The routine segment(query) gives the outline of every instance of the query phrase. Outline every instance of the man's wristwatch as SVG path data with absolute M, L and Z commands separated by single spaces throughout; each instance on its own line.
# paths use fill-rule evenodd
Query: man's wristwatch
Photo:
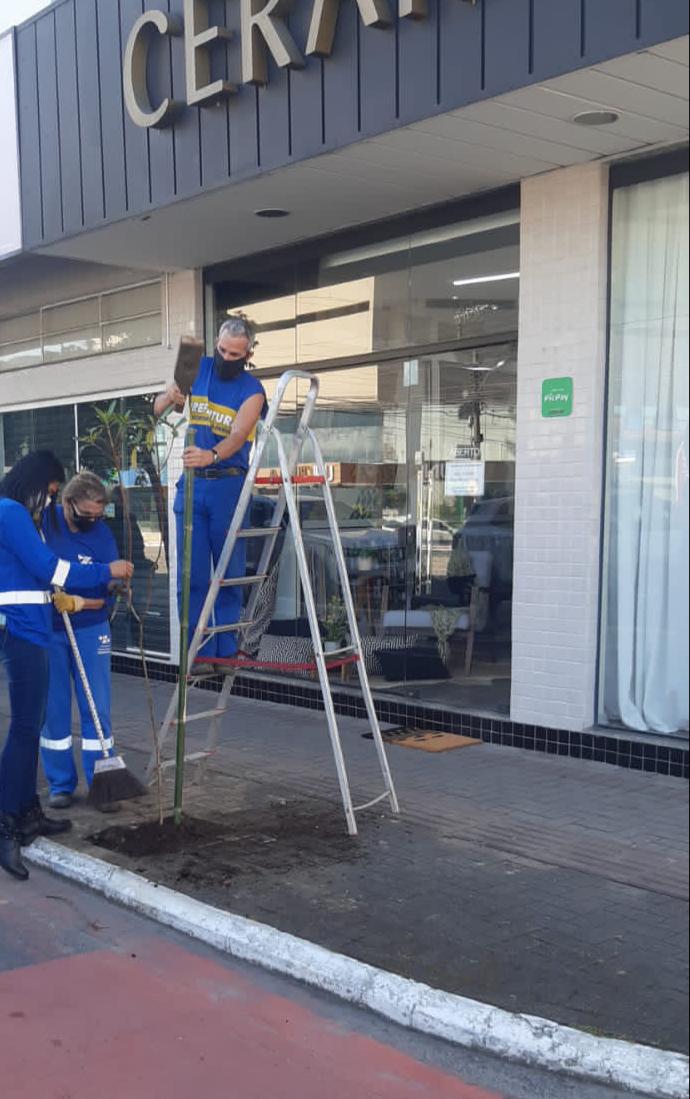
M 211 448 L 212 460 L 212 464 L 216 466 L 221 459 L 219 454 L 215 447 Z

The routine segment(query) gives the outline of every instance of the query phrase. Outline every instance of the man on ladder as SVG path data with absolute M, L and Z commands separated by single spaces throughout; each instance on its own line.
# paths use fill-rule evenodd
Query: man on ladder
M 227 670 L 220 693 L 212 709 L 189 713 L 187 709 L 187 687 L 197 676 L 188 674 L 188 665 L 209 639 L 236 632 L 241 636 L 253 626 L 262 588 L 270 578 L 269 566 L 284 519 L 289 518 L 298 569 L 314 650 L 313 668 L 318 673 L 327 725 L 349 834 L 357 835 L 356 814 L 387 800 L 393 813 L 400 812 L 365 665 L 357 620 L 335 508 L 322 451 L 310 422 L 319 390 L 318 378 L 296 368 L 282 374 L 260 430 L 221 550 L 213 557 L 217 560 L 203 606 L 195 608 L 195 632 L 187 646 L 186 585 L 181 623 L 181 660 L 179 680 L 156 738 L 156 748 L 149 762 L 148 772 L 175 763 L 174 821 L 182 823 L 185 762 L 212 756 L 217 744 L 219 720 L 226 714 L 236 672 L 244 668 L 276 668 L 290 671 L 290 665 L 274 665 L 244 656 L 216 658 Z M 326 656 L 301 528 L 296 486 L 305 483 L 320 485 L 348 622 L 349 642 Z M 382 792 L 360 804 L 353 804 L 328 671 L 353 662 L 357 669 L 362 695 L 385 787 Z M 222 591 L 249 585 L 254 588 L 242 618 L 229 625 L 209 624 Z M 280 486 L 271 527 L 254 528 L 246 524 L 255 484 L 275 484 Z M 276 425 L 288 387 L 294 382 L 307 382 L 309 387 L 298 414 L 297 426 L 287 447 Z M 256 575 L 228 578 L 228 570 L 239 544 L 249 537 L 265 540 Z M 203 720 L 211 722 L 205 751 L 185 754 L 186 724 Z M 177 714 L 176 760 L 161 760 L 161 748 Z M 279 470 L 277 475 L 259 476 L 267 446 L 275 446 Z M 305 443 L 313 453 L 314 474 L 309 477 L 297 474 L 298 466 Z M 190 460 L 197 461 L 196 448 L 189 448 L 187 469 L 208 468 L 208 460 L 192 466 Z M 189 561 L 193 529 L 186 519 L 184 548 Z M 188 517 L 197 504 L 192 497 L 193 484 L 189 483 L 185 498 Z M 253 425 L 256 429 L 261 412 L 255 405 Z M 252 398 L 239 407 L 238 420 Z M 226 447 L 230 450 L 232 430 Z M 169 398 L 161 397 L 161 406 Z
M 185 448 L 183 455 L 184 469 L 194 469 L 193 535 L 192 546 L 189 635 L 193 636 L 209 586 L 212 562 L 216 566 L 244 484 L 258 421 L 265 413 L 267 404 L 264 386 L 245 369 L 253 353 L 255 338 L 253 326 L 243 316 L 231 316 L 220 328 L 213 357 L 202 357 L 190 394 L 190 426 L 195 429 L 195 445 Z M 242 586 L 220 588 L 215 605 L 215 622 L 219 627 L 239 622 L 242 609 Z M 233 657 L 237 650 L 237 632 L 229 631 L 210 635 L 199 655 L 202 659 Z M 177 593 L 180 599 L 184 497 L 184 473 L 178 482 L 174 508 L 176 519 L 178 569 Z M 181 411 L 186 397 L 173 382 L 154 402 L 154 415 L 160 417 L 172 406 Z M 227 578 L 243 577 L 246 570 L 246 541 L 238 540 L 225 573 Z

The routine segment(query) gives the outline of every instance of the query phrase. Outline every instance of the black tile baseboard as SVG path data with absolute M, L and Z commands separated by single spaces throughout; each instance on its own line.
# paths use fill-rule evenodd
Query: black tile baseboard
M 434 729 L 475 737 L 489 743 L 604 763 L 640 771 L 688 779 L 690 772 L 690 755 L 687 745 L 682 743 L 675 747 L 627 738 L 623 732 L 613 736 L 604 732 L 576 732 L 516 723 L 506 719 L 449 711 L 430 704 L 426 706 L 375 695 L 376 709 L 380 721 L 386 724 L 404 725 L 415 728 Z M 233 693 L 237 696 L 316 710 L 324 709 L 319 687 L 312 682 L 259 675 L 246 674 L 237 676 Z M 366 719 L 364 700 L 353 690 L 339 689 L 335 683 L 332 688 L 335 710 L 340 715 Z M 146 666 L 150 680 L 176 683 L 178 670 L 176 666 L 150 660 Z M 140 659 L 115 653 L 112 659 L 113 670 L 143 678 L 144 674 Z M 205 682 L 204 689 L 220 691 L 221 677 Z

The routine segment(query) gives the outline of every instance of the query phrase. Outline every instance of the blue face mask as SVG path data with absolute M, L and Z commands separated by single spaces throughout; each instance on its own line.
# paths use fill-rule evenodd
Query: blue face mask
M 246 364 L 246 359 L 226 360 L 216 348 L 214 355 L 214 369 L 218 377 L 224 381 L 230 381 L 240 376 L 244 369 Z

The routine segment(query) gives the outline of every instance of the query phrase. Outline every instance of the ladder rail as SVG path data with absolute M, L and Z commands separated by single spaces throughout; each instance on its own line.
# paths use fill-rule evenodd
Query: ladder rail
M 393 813 L 399 813 L 399 806 L 382 736 L 365 664 L 360 632 L 350 586 L 349 577 L 330 485 L 325 475 L 326 471 L 325 463 L 319 442 L 313 430 L 309 429 L 308 434 L 313 450 L 317 469 L 324 475 L 323 496 L 330 529 L 332 535 L 333 545 L 350 631 L 350 638 L 358 656 L 357 667 L 359 680 L 378 758 Z
M 201 610 L 189 651 L 190 667 L 207 638 L 205 632 L 216 602 L 221 580 L 224 579 L 239 534 L 247 515 L 255 482 L 266 447 L 270 439 L 280 437 L 275 426 L 287 390 L 292 381 L 309 380 L 309 389 L 303 405 L 299 424 L 293 440 L 289 465 L 290 474 L 294 473 L 302 448 L 319 391 L 319 383 L 317 378 L 303 371 L 293 370 L 284 373 L 280 378 L 265 421 L 258 429 L 254 451 L 218 562 L 212 574 L 209 589 Z M 280 527 L 285 509 L 284 500 L 279 496 L 272 521 L 272 526 Z M 261 562 L 268 551 L 272 552 L 278 535 L 277 530 L 265 546 Z
M 279 463 L 283 477 L 288 510 L 292 526 L 294 547 L 302 584 L 303 594 L 312 635 L 315 657 L 323 698 L 328 728 L 349 834 L 356 835 L 358 831 L 343 751 L 338 732 L 336 715 L 331 693 L 323 646 L 321 639 L 317 611 L 312 589 L 308 563 L 299 521 L 299 507 L 289 481 L 290 471 L 282 440 L 276 433 L 276 444 L 278 452 Z
M 192 670 L 194 661 L 207 637 L 205 630 L 211 617 L 220 587 L 242 528 L 251 499 L 252 491 L 265 449 L 273 434 L 288 389 L 292 382 L 308 381 L 309 387 L 302 409 L 298 430 L 293 440 L 289 467 L 292 474 L 296 468 L 319 391 L 318 378 L 304 371 L 288 370 L 280 378 L 265 420 L 258 425 L 256 444 L 245 482 L 232 519 L 217 566 L 211 575 L 211 582 L 188 651 L 188 667 Z M 285 490 L 284 485 L 278 495 L 271 524 L 276 529 L 266 538 L 257 572 L 266 574 L 286 511 Z M 156 737 L 156 748 L 147 765 L 146 775 L 149 779 L 154 772 L 160 752 L 168 734 L 177 710 L 179 690 L 178 682 Z M 252 621 L 254 609 L 261 593 L 261 586 L 256 584 L 247 603 L 246 618 Z M 231 690 L 236 673 L 226 677 Z M 210 735 L 217 739 L 217 731 L 212 727 Z M 213 727 L 217 726 L 217 720 L 213 720 Z
M 211 575 L 209 588 L 188 651 L 188 680 L 194 681 L 193 662 L 207 639 L 227 629 L 237 629 L 240 645 L 243 631 L 254 624 L 255 610 L 263 588 L 269 577 L 271 560 L 287 514 L 289 518 L 303 597 L 311 630 L 315 659 L 338 781 L 349 835 L 358 834 L 356 814 L 387 799 L 393 812 L 398 813 L 399 807 L 365 665 L 361 638 L 331 489 L 321 447 L 310 423 L 319 391 L 318 378 L 304 371 L 290 370 L 281 376 L 265 420 L 259 425 L 252 458 L 217 564 Z M 360 805 L 353 804 L 328 671 L 328 657 L 324 649 L 301 526 L 299 503 L 293 482 L 305 442 L 311 443 L 318 477 L 313 482 L 323 485 L 323 498 L 350 635 L 350 644 L 338 652 L 350 653 L 357 665 L 359 680 L 385 788 L 384 792 Z M 270 526 L 266 530 L 249 528 L 249 537 L 265 536 L 256 577 L 234 578 L 229 583 L 247 584 L 250 590 L 241 621 L 231 627 L 208 627 L 232 555 L 243 530 L 263 457 L 270 440 L 275 442 L 280 472 L 280 487 Z M 206 750 L 185 756 L 185 760 L 197 760 L 201 768 L 217 747 L 219 736 L 219 720 L 225 713 L 239 667 L 224 675 L 218 702 L 212 709 L 188 715 L 185 697 L 185 722 L 210 718 Z M 289 450 L 276 426 L 287 390 L 292 381 L 303 381 L 310 383 Z M 149 762 L 146 775 L 150 777 L 156 766 L 168 766 L 170 761 L 160 761 L 161 748 L 173 723 L 180 694 L 178 681 L 156 739 L 156 749 Z

